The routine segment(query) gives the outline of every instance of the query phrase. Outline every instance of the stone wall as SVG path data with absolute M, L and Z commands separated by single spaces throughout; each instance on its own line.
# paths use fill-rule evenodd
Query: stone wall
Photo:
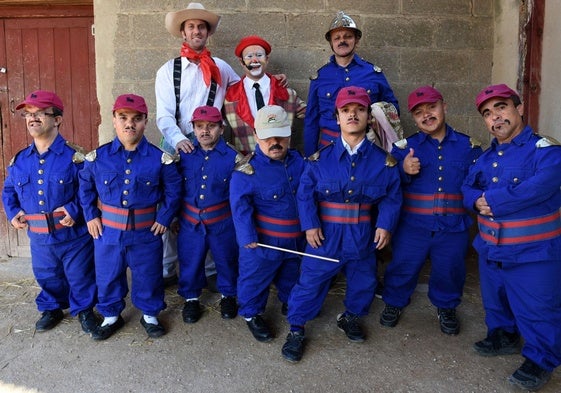
M 310 78 L 332 53 L 324 35 L 337 11 L 341 9 L 354 18 L 363 34 L 358 51 L 359 55 L 381 67 L 384 71 L 398 98 L 402 109 L 402 119 L 407 135 L 416 130 L 406 109 L 407 94 L 419 85 L 430 84 L 441 90 L 448 104 L 447 120 L 454 127 L 486 142 L 489 138 L 473 105 L 475 94 L 485 85 L 491 82 L 494 44 L 494 20 L 497 10 L 492 0 L 350 0 L 343 2 L 327 0 L 280 0 L 275 2 L 259 0 L 200 0 L 206 8 L 222 16 L 221 24 L 208 43 L 211 53 L 228 61 L 241 75 L 242 71 L 232 51 L 241 37 L 253 34 L 261 35 L 273 45 L 269 71 L 286 73 L 291 84 L 305 100 Z M 102 112 L 103 123 L 100 129 L 100 141 L 105 141 L 113 137 L 110 118 L 112 102 L 117 95 L 127 92 L 143 95 L 147 100 L 151 113 L 150 129 L 147 134 L 152 141 L 157 141 L 160 135 L 154 124 L 155 107 L 154 80 L 157 69 L 167 60 L 178 55 L 181 41 L 168 33 L 164 26 L 164 17 L 167 12 L 186 8 L 188 1 L 166 0 L 95 0 L 98 91 Z

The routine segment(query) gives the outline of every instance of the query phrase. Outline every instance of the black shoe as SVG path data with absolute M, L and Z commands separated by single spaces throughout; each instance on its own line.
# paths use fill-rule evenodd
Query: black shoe
M 160 324 L 152 324 L 145 321 L 144 316 L 141 316 L 140 322 L 143 327 L 150 338 L 158 338 L 166 334 L 165 328 Z
M 281 313 L 283 316 L 287 316 L 288 312 L 288 304 L 286 303 L 282 303 L 281 309 Z
M 510 383 L 524 389 L 531 391 L 537 391 L 549 381 L 552 373 L 544 369 L 529 359 L 525 359 L 524 363 L 507 379 Z
M 211 292 L 215 293 L 219 293 L 219 291 L 217 287 L 217 275 L 216 273 L 206 277 L 207 281 L 207 289 Z
M 191 300 L 186 302 L 183 308 L 182 313 L 183 321 L 186 323 L 196 323 L 201 317 L 202 313 L 199 300 Z
M 96 327 L 92 333 L 92 338 L 97 341 L 105 340 L 112 336 L 115 332 L 124 326 L 124 322 L 123 318 L 119 314 L 117 321 L 110 325 L 102 326 L 100 325 Z
M 520 342 L 520 335 L 517 333 L 511 333 L 507 332 L 502 329 L 496 329 L 483 340 L 476 342 L 473 346 L 474 350 L 480 355 L 489 357 L 503 355 L 516 354 L 520 352 L 521 343 Z
M 338 315 L 337 320 L 337 324 L 338 328 L 344 332 L 349 339 L 354 342 L 362 342 L 365 340 L 365 336 L 358 322 L 359 318 L 357 315 L 343 314 L 343 313 Z
M 41 332 L 49 330 L 55 327 L 64 317 L 63 311 L 60 309 L 56 309 L 54 310 L 48 310 L 43 312 L 41 318 L 35 324 L 37 332 Z
M 226 296 L 221 299 L 220 303 L 221 313 L 221 317 L 224 319 L 233 319 L 237 316 L 238 310 L 238 306 L 236 298 L 233 296 Z
M 273 339 L 273 335 L 261 315 L 258 315 L 254 317 L 249 321 L 246 321 L 248 327 L 251 332 L 257 341 L 264 342 L 268 342 Z
M 399 320 L 402 308 L 386 305 L 383 311 L 380 316 L 380 324 L 387 327 L 395 327 Z
M 92 309 L 82 310 L 78 315 L 78 318 L 80 322 L 82 330 L 86 333 L 92 333 L 98 325 L 99 322 L 97 317 Z
M 450 335 L 455 335 L 459 334 L 460 328 L 460 324 L 457 318 L 455 309 L 450 309 L 438 308 L 438 312 L 437 310 L 439 320 L 440 328 L 443 333 Z
M 176 285 L 178 282 L 178 278 L 177 274 L 175 274 L 173 275 L 168 277 L 164 277 L 163 279 L 164 283 L 164 287 L 167 288 Z
M 292 331 L 287 334 L 286 341 L 282 348 L 282 356 L 290 362 L 297 362 L 301 360 L 303 355 L 304 347 L 304 333 L 301 331 Z

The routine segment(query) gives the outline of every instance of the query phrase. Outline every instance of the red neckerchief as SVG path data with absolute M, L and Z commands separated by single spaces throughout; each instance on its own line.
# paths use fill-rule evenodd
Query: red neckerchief
M 201 70 L 203 74 L 204 81 L 207 87 L 209 86 L 212 78 L 219 85 L 221 85 L 221 76 L 219 68 L 211 57 L 211 54 L 209 50 L 205 48 L 202 52 L 198 53 L 191 48 L 184 42 L 181 49 L 181 56 L 186 58 L 194 63 L 198 63 Z
M 227 89 L 225 100 L 232 102 L 237 101 L 236 112 L 243 121 L 252 127 L 254 127 L 254 121 L 244 88 L 243 79 L 247 77 L 245 75 L 241 80 Z M 279 81 L 273 76 L 267 73 L 271 81 L 270 88 L 271 90 L 268 105 L 278 105 L 282 106 L 281 101 L 288 101 L 289 95 L 287 89 L 281 85 Z

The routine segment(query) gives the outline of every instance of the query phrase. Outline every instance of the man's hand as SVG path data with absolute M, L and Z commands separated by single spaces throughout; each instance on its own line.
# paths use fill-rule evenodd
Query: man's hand
M 420 165 L 420 160 L 416 157 L 414 155 L 414 149 L 410 148 L 408 153 L 403 162 L 403 168 L 404 172 L 410 175 L 415 175 L 419 173 L 420 171 L 421 163 Z
M 72 227 L 75 223 L 74 219 L 71 217 L 67 210 L 64 206 L 63 206 L 54 210 L 54 212 L 62 212 L 66 215 L 61 219 L 59 221 L 60 224 L 66 227 Z
M 313 229 L 306 230 L 306 239 L 308 243 L 311 247 L 315 249 L 321 246 L 322 245 L 322 241 L 325 240 L 324 236 L 322 232 L 321 228 L 311 228 Z
M 11 220 L 11 224 L 14 228 L 19 229 L 24 229 L 27 227 L 27 223 L 24 210 L 17 213 L 17 215 Z
M 88 231 L 91 236 L 95 239 L 99 239 L 100 236 L 102 236 L 102 224 L 101 219 L 98 217 L 87 222 Z
M 257 242 L 253 242 L 248 244 L 247 244 L 243 247 L 246 248 L 254 249 L 258 247 L 258 243 Z
M 187 138 L 177 143 L 177 145 L 175 147 L 177 153 L 179 153 L 179 151 L 183 151 L 185 153 L 189 153 L 193 151 L 194 150 L 194 146 L 192 142 L 188 139 Z
M 167 227 L 157 222 L 154 222 L 154 223 L 150 229 L 150 230 L 155 236 L 160 235 L 161 235 L 167 231 Z
M 488 204 L 485 197 L 485 194 L 484 194 L 476 200 L 475 205 L 475 209 L 480 212 L 478 213 L 485 216 L 493 216 L 493 214 L 491 208 Z
M 374 243 L 377 243 L 376 247 L 377 251 L 382 249 L 387 245 L 389 244 L 391 237 L 391 233 L 388 231 L 382 228 L 377 228 L 375 232 Z
M 286 74 L 276 74 L 274 75 L 273 75 L 275 79 L 277 79 L 280 83 L 282 87 L 288 87 L 288 82 Z

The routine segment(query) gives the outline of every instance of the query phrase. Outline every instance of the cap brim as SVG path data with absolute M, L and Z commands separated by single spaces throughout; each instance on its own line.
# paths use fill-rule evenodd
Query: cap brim
M 273 137 L 290 137 L 291 135 L 291 128 L 289 127 L 283 127 L 279 128 L 270 128 L 258 131 L 256 130 L 257 137 L 260 139 L 265 139 Z

